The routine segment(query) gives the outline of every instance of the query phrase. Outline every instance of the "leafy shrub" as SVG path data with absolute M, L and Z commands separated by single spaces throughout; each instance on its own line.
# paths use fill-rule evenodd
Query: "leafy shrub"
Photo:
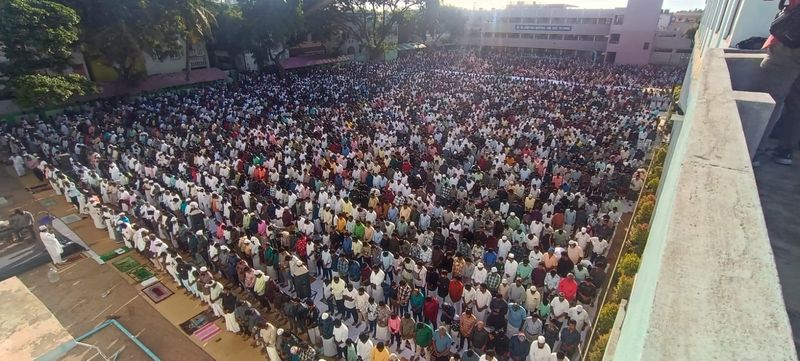
M 622 274 L 626 275 L 631 276 L 635 275 L 638 270 L 641 261 L 640 256 L 634 253 L 626 253 L 623 257 L 618 264 L 618 270 L 622 272 Z
M 595 325 L 596 332 L 601 333 L 608 333 L 612 329 L 619 307 L 618 303 L 607 303 L 603 305 L 598 316 L 596 327 Z
M 650 193 L 655 193 L 657 190 L 660 183 L 660 179 L 656 178 L 654 178 L 648 180 L 645 185 L 645 192 Z
M 634 281 L 633 276 L 621 275 L 618 280 L 616 286 L 614 287 L 612 300 L 618 302 L 622 299 L 628 299 L 630 296 Z
M 646 223 L 642 224 L 634 224 L 629 235 L 628 243 L 630 252 L 639 255 L 643 253 L 647 240 L 649 233 L 649 225 Z
M 654 195 L 650 194 L 642 198 L 636 211 L 634 219 L 634 223 L 649 223 L 655 206 L 655 199 Z
M 592 344 L 590 349 L 587 354 L 585 358 L 586 361 L 602 361 L 605 351 L 610 335 L 609 333 L 605 333 L 597 336 Z

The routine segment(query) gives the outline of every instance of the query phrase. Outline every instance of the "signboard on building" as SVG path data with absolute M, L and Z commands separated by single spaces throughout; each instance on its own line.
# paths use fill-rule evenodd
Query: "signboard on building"
M 514 30 L 535 31 L 572 31 L 572 26 L 566 25 L 516 25 Z

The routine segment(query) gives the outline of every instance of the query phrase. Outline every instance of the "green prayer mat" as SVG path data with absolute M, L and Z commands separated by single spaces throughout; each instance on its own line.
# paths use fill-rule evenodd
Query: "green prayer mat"
M 114 267 L 120 271 L 120 272 L 127 273 L 132 270 L 142 265 L 130 256 L 129 256 L 112 263 Z
M 100 259 L 104 261 L 105 262 L 107 262 L 112 259 L 117 257 L 130 251 L 131 249 L 127 247 L 121 247 L 100 256 Z
M 138 282 L 142 282 L 153 277 L 154 277 L 154 273 L 146 266 L 140 266 L 126 273 Z

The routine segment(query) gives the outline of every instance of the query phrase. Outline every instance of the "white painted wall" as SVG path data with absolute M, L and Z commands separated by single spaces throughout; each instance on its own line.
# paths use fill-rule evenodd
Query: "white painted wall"
M 185 51 L 183 46 L 181 46 L 180 54 L 174 57 L 169 57 L 162 60 L 154 58 L 149 54 L 144 54 L 145 67 L 148 75 L 175 73 L 184 71 L 185 67 Z M 190 56 L 194 58 L 199 56 L 204 59 L 205 67 L 209 66 L 208 54 L 204 43 L 195 44 Z M 193 69 L 197 69 L 197 67 L 193 67 Z
M 145 67 L 148 75 L 165 74 L 179 72 L 183 71 L 185 67 L 185 55 L 183 55 L 184 51 L 182 49 L 181 55 L 173 57 L 169 57 L 162 60 L 156 59 L 149 54 L 144 54 Z

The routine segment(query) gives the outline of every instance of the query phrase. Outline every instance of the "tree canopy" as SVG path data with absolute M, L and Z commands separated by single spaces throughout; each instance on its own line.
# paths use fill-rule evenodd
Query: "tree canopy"
M 78 29 L 79 17 L 73 9 L 51 1 L 43 0 L 8 0 L 0 8 L 0 48 L 8 60 L 0 70 L 9 79 L 2 84 L 9 88 L 16 97 L 19 104 L 24 107 L 41 107 L 61 103 L 75 95 L 82 95 L 92 90 L 91 84 L 82 76 L 75 74 L 62 74 L 69 67 L 74 45 L 78 40 Z
M 200 42 L 213 43 L 213 48 L 227 50 L 233 57 L 251 51 L 260 68 L 276 61 L 292 47 L 307 39 L 318 41 L 345 41 L 344 33 L 362 44 L 371 58 L 377 58 L 400 38 L 409 41 L 438 40 L 447 33 L 452 39 L 464 33 L 465 17 L 462 10 L 441 5 L 441 0 L 240 0 L 231 5 L 207 0 L 6 0 L 0 3 L 0 45 L 8 61 L 0 69 L 9 78 L 4 83 L 24 104 L 38 106 L 64 101 L 70 97 L 91 90 L 86 81 L 78 76 L 64 75 L 74 50 L 80 49 L 89 62 L 97 61 L 112 68 L 122 82 L 132 85 L 145 78 L 144 53 L 158 60 L 185 54 L 187 79 L 191 70 L 189 51 Z
M 146 77 L 137 66 L 141 61 L 142 54 L 147 53 L 157 59 L 164 59 L 171 56 L 177 56 L 183 48 L 183 34 L 180 21 L 174 8 L 170 8 L 171 3 L 166 1 L 152 0 L 58 0 L 77 10 L 80 15 L 81 39 L 85 54 L 91 58 L 99 59 L 114 69 L 122 81 L 131 84 Z
M 341 14 L 341 18 L 344 23 L 343 28 L 362 44 L 366 47 L 370 57 L 374 57 L 388 48 L 390 37 L 414 10 L 423 8 L 426 0 L 332 0 L 331 3 L 337 13 Z
M 304 30 L 302 1 L 298 0 L 241 0 L 237 2 L 242 10 L 246 41 L 246 48 L 252 52 L 257 64 L 263 68 L 271 61 L 275 62 L 286 49 L 299 41 Z

